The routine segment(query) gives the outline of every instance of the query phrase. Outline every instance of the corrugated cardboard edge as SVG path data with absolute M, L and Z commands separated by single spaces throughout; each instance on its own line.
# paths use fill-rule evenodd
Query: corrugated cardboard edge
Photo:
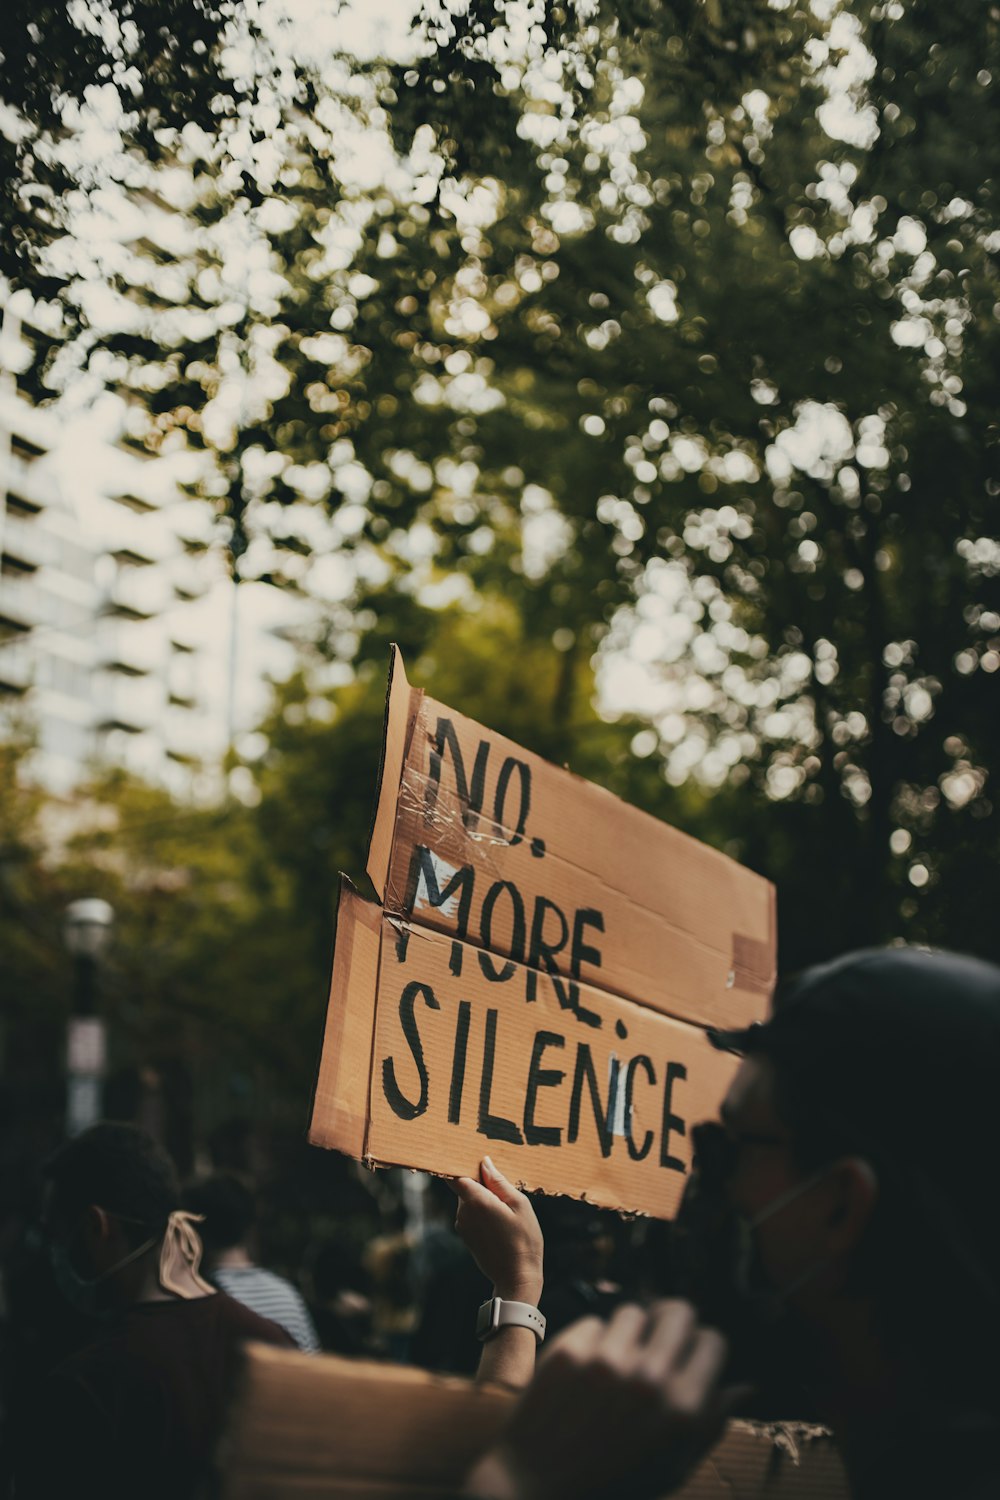
M 360 896 L 347 877 L 342 875 L 338 906 L 333 967 L 324 1036 L 308 1138 L 312 1144 L 345 1153 L 359 1160 L 364 1156 L 369 1115 L 369 1084 L 374 1037 L 382 908 Z
M 220 1454 L 223 1500 L 280 1500 L 290 1495 L 319 1500 L 348 1497 L 458 1495 L 464 1473 L 499 1432 L 514 1398 L 509 1391 L 405 1367 L 283 1351 L 250 1344 Z M 675 1494 L 679 1500 L 847 1500 L 848 1491 L 836 1445 L 827 1431 L 795 1423 L 754 1424 L 732 1421 L 716 1447 Z
M 400 649 L 394 643 L 391 647 L 384 722 L 382 754 L 379 772 L 375 811 L 369 835 L 366 869 L 380 899 L 384 900 L 390 865 L 400 781 L 414 722 L 424 693 L 409 686 Z
M 849 1500 L 849 1492 L 840 1452 L 830 1431 L 796 1422 L 763 1424 L 735 1421 L 729 1423 L 719 1443 L 705 1458 L 681 1488 L 674 1492 L 675 1500 Z

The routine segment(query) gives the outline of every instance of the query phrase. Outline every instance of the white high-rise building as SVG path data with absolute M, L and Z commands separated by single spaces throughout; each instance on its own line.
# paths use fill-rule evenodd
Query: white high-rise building
M 45 334 L 19 316 L 16 295 L 4 308 L 0 355 L 0 696 L 22 701 L 39 740 L 34 774 L 55 792 L 69 791 L 96 763 L 116 763 L 180 793 L 211 789 L 231 734 L 250 727 L 266 705 L 267 683 L 288 674 L 295 663 L 294 627 L 303 603 L 255 599 L 255 586 L 240 586 L 236 681 L 230 681 L 233 587 L 213 538 L 211 508 L 179 491 L 167 467 L 116 435 L 121 418 L 117 405 L 103 432 L 99 411 L 66 426 L 58 407 L 37 407 L 25 396 L 23 375 L 36 358 L 35 342 Z

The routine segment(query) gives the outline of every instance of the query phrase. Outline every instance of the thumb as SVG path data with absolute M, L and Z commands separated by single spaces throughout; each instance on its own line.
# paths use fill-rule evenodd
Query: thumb
M 483 1183 L 495 1196 L 512 1209 L 517 1209 L 521 1206 L 523 1199 L 521 1194 L 514 1186 L 495 1166 L 490 1157 L 486 1156 L 482 1160 L 480 1174 Z
M 466 1206 L 470 1207 L 475 1206 L 487 1211 L 495 1210 L 497 1199 L 495 1194 L 482 1184 L 471 1178 L 466 1177 L 454 1180 L 454 1190 L 459 1200 L 459 1208 Z

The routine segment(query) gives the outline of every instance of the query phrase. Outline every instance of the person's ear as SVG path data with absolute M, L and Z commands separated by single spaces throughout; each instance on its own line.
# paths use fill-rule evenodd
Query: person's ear
M 840 1159 L 831 1168 L 832 1190 L 826 1228 L 831 1255 L 835 1257 L 850 1254 L 860 1242 L 866 1231 L 878 1200 L 879 1188 L 877 1176 L 870 1162 L 863 1158 L 853 1156 Z
M 112 1223 L 110 1215 L 101 1207 L 97 1205 L 89 1205 L 85 1211 L 83 1219 L 83 1235 L 85 1242 L 93 1246 L 101 1247 L 107 1244 L 112 1232 Z

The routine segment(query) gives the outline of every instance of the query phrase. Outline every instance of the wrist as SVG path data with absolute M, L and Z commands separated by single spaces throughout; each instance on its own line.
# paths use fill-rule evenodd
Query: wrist
M 505 1301 L 523 1302 L 538 1307 L 543 1287 L 543 1280 L 540 1274 L 536 1277 L 527 1277 L 509 1281 L 505 1280 L 494 1282 L 493 1295 Z

